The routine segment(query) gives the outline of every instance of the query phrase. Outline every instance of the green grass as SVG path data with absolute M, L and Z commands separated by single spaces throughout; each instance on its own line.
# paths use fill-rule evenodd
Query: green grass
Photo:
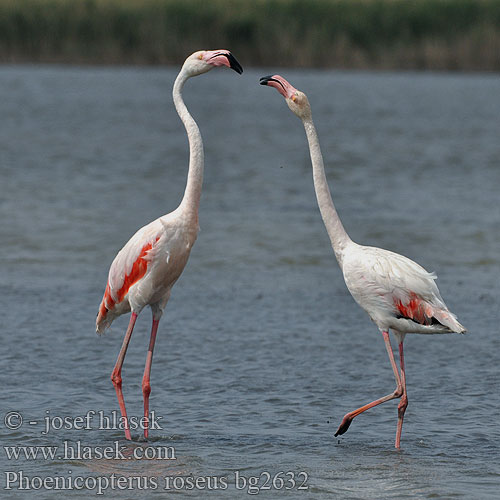
M 190 52 L 203 48 L 230 48 L 245 65 L 292 66 L 447 69 L 500 71 L 500 0 L 0 0 L 0 62 L 37 61 L 51 62 L 145 64 L 179 64 Z

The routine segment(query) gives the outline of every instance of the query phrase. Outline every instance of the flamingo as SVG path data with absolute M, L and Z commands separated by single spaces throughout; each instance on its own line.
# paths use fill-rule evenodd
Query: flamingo
M 397 385 L 393 392 L 346 414 L 334 436 L 345 434 L 355 417 L 367 410 L 392 399 L 399 398 L 395 447 L 399 450 L 404 416 L 408 404 L 403 345 L 406 333 L 432 334 L 465 333 L 465 329 L 457 320 L 456 316 L 448 310 L 435 283 L 436 275 L 428 272 L 418 264 L 406 257 L 384 249 L 360 245 L 352 241 L 343 226 L 332 200 L 325 173 L 322 155 L 307 96 L 295 88 L 280 75 L 261 77 L 260 84 L 274 87 L 283 95 L 290 110 L 302 120 L 307 137 L 312 165 L 314 187 L 320 212 L 348 290 L 360 307 L 365 310 L 382 334 Z M 399 345 L 400 373 L 397 367 L 389 337 L 391 329 Z
M 101 335 L 119 315 L 131 312 L 130 320 L 111 378 L 117 394 L 126 439 L 130 440 L 131 436 L 122 389 L 121 370 L 137 317 L 143 308 L 149 305 L 152 311 L 152 325 L 142 385 L 144 404 L 144 437 L 148 439 L 149 417 L 150 375 L 154 348 L 159 322 L 170 296 L 172 287 L 180 276 L 186 264 L 199 230 L 198 215 L 203 178 L 204 158 L 202 138 L 198 127 L 184 103 L 181 92 L 186 81 L 190 78 L 207 72 L 217 66 L 227 66 L 241 74 L 243 69 L 229 50 L 199 50 L 186 59 L 173 85 L 173 101 L 178 114 L 185 127 L 189 143 L 190 157 L 186 188 L 180 205 L 172 212 L 162 216 L 138 230 L 117 254 L 111 265 L 103 298 L 100 305 L 96 321 L 96 332 Z

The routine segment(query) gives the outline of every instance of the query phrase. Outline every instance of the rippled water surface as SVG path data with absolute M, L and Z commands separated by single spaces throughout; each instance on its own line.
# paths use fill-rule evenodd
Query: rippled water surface
M 332 437 L 345 412 L 392 391 L 394 383 L 381 335 L 348 294 L 317 209 L 304 130 L 275 90 L 258 86 L 258 78 L 274 70 L 248 70 L 241 76 L 221 69 L 187 82 L 184 100 L 199 123 L 205 142 L 205 178 L 200 217 L 201 231 L 184 274 L 175 287 L 159 332 L 152 372 L 151 407 L 161 419 L 148 444 L 134 431 L 132 444 L 125 442 L 122 431 L 101 429 L 96 415 L 86 429 L 82 417 L 100 411 L 109 416 L 119 407 L 109 378 L 129 319 L 121 316 L 104 337 L 96 337 L 94 323 L 111 261 L 124 242 L 142 225 L 175 208 L 181 199 L 187 171 L 187 141 L 169 94 L 177 69 L 110 69 L 7 66 L 0 68 L 1 263 L 0 288 L 2 298 L 0 454 L 2 496 L 54 498 L 57 478 L 74 489 L 58 494 L 89 499 L 101 484 L 106 494 L 123 498 L 165 497 L 167 485 L 181 496 L 243 498 L 257 491 L 250 477 L 259 477 L 263 496 L 306 498 L 495 498 L 499 488 L 499 395 L 498 391 L 500 234 L 500 82 L 497 76 L 281 71 L 284 76 L 309 95 L 324 154 L 328 178 L 338 210 L 351 237 L 358 242 L 387 248 L 407 255 L 438 274 L 442 296 L 470 332 L 467 336 L 409 336 L 405 342 L 409 400 L 401 451 L 393 450 L 398 405 L 393 401 L 359 416 L 341 439 Z M 129 415 L 142 415 L 141 381 L 149 336 L 150 313 L 141 314 L 123 367 L 124 390 Z M 128 459 L 135 450 L 165 449 L 175 451 L 175 460 Z M 54 458 L 23 459 L 21 446 L 58 447 Z M 123 447 L 126 459 L 99 459 L 95 451 L 116 446 Z M 18 412 L 24 419 L 19 429 L 8 429 L 3 419 L 7 412 Z M 93 456 L 64 456 L 65 445 L 86 447 Z M 20 423 L 19 415 L 11 413 L 10 427 Z M 121 487 L 111 485 L 112 478 L 124 478 Z M 44 435 L 46 417 L 54 426 Z M 64 417 L 69 428 L 57 429 Z

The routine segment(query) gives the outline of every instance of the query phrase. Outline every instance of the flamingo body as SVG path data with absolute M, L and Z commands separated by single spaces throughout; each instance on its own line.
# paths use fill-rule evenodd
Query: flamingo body
M 438 333 L 465 332 L 464 327 L 456 320 L 456 316 L 448 310 L 435 283 L 437 276 L 427 271 L 417 263 L 402 255 L 380 248 L 365 246 L 351 242 L 345 249 L 341 265 L 346 285 L 356 302 L 365 310 L 381 331 L 393 330 L 402 334 L 411 333 L 431 334 Z
M 116 317 L 131 311 L 139 314 L 145 306 L 149 305 L 152 309 L 155 317 L 160 317 L 169 298 L 171 289 L 181 274 L 187 262 L 199 230 L 199 225 L 186 224 L 186 217 L 182 210 L 177 210 L 157 219 L 138 230 L 118 253 L 111 265 L 105 292 L 99 310 L 96 326 L 97 333 L 102 333 Z
M 347 287 L 356 302 L 365 310 L 381 331 L 396 382 L 396 389 L 391 393 L 346 414 L 334 436 L 345 433 L 355 417 L 367 410 L 392 399 L 399 398 L 395 447 L 399 449 L 404 416 L 408 404 L 403 346 L 406 333 L 430 334 L 435 333 L 465 333 L 465 329 L 448 309 L 443 300 L 435 283 L 436 275 L 428 272 L 417 263 L 399 254 L 375 247 L 360 245 L 352 241 L 343 226 L 332 200 L 325 173 L 323 159 L 307 96 L 295 88 L 280 75 L 262 77 L 259 83 L 276 88 L 284 96 L 289 109 L 302 120 L 308 141 L 312 166 L 314 186 L 319 209 Z M 398 371 L 389 337 L 390 329 L 399 342 L 400 367 Z
M 119 315 L 131 312 L 130 320 L 117 361 L 111 375 L 111 379 L 115 388 L 120 408 L 126 438 L 131 439 L 122 388 L 121 370 L 137 317 L 144 307 L 149 305 L 152 311 L 153 317 L 150 340 L 142 384 L 144 403 L 144 437 L 148 438 L 150 381 L 150 375 L 153 353 L 159 322 L 170 296 L 171 290 L 187 264 L 191 249 L 196 240 L 199 229 L 198 214 L 202 187 L 204 163 L 203 143 L 198 126 L 190 114 L 182 98 L 182 88 L 189 78 L 206 73 L 215 67 L 226 66 L 241 74 L 243 70 L 240 64 L 228 50 L 196 51 L 186 59 L 175 81 L 172 93 L 174 104 L 187 133 L 190 152 L 188 175 L 183 199 L 176 210 L 155 220 L 138 230 L 117 254 L 111 265 L 103 298 L 99 307 L 96 323 L 96 332 L 101 335 Z

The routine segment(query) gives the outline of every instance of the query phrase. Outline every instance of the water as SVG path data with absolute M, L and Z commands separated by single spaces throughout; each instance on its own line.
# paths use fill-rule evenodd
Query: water
M 316 207 L 304 130 L 275 90 L 258 86 L 258 78 L 273 69 L 247 70 L 241 77 L 230 71 L 214 71 L 187 83 L 184 98 L 201 128 L 205 143 L 206 165 L 200 220 L 202 229 L 185 272 L 177 284 L 160 327 L 152 373 L 151 407 L 161 419 L 148 444 L 140 440 L 140 430 L 133 431 L 134 444 L 125 443 L 122 431 L 101 429 L 95 416 L 86 429 L 77 418 L 101 411 L 109 417 L 118 405 L 109 379 L 129 317 L 120 317 L 104 337 L 94 335 L 94 322 L 111 260 L 135 229 L 176 207 L 183 193 L 187 164 L 187 140 L 169 97 L 176 69 L 112 69 L 4 66 L 0 69 L 1 163 L 1 245 L 2 347 L 0 351 L 2 399 L 1 418 L 9 411 L 21 412 L 25 423 L 15 431 L 0 423 L 1 446 L 58 446 L 56 458 L 16 459 L 0 448 L 3 495 L 14 498 L 52 498 L 55 493 L 88 499 L 102 487 L 106 494 L 123 498 L 165 497 L 167 484 L 181 496 L 206 498 L 210 479 L 226 477 L 227 488 L 210 492 L 214 498 L 244 498 L 257 487 L 243 486 L 242 477 L 260 477 L 259 486 L 270 486 L 277 472 L 276 488 L 259 492 L 269 498 L 285 495 L 295 498 L 495 498 L 499 484 L 498 322 L 500 219 L 498 207 L 500 83 L 497 76 L 465 75 L 281 71 L 295 86 L 308 92 L 320 137 L 333 196 L 348 232 L 355 241 L 395 250 L 438 272 L 442 297 L 471 333 L 465 336 L 411 336 L 405 341 L 409 400 L 401 451 L 393 450 L 398 405 L 392 401 L 358 417 L 340 440 L 332 437 L 345 412 L 393 390 L 394 382 L 380 334 L 347 292 Z M 141 381 L 150 328 L 150 313 L 142 312 L 123 367 L 124 391 L 129 415 L 142 415 Z M 176 460 L 100 460 L 94 452 L 117 443 L 129 457 L 135 447 L 172 447 Z M 78 459 L 61 455 L 65 441 L 95 451 Z M 74 491 L 56 492 L 50 478 L 64 480 Z M 71 428 L 44 430 L 46 416 L 56 428 L 66 416 Z M 191 490 L 185 477 L 202 478 Z M 131 483 L 110 484 L 112 474 Z M 307 491 L 297 489 L 306 479 Z

